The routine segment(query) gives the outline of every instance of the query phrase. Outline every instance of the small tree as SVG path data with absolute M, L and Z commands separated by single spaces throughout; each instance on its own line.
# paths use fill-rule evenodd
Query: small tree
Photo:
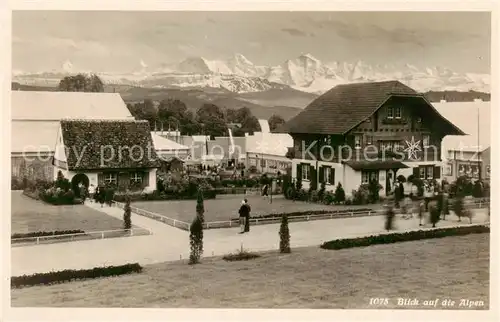
M 202 255 L 203 249 L 203 224 L 199 216 L 196 216 L 192 223 L 190 227 L 190 253 L 189 264 L 191 265 L 199 263 Z
M 281 224 L 279 233 L 280 237 L 280 252 L 283 253 L 289 253 L 291 252 L 290 245 L 290 235 L 288 223 L 288 216 L 284 213 L 281 218 Z
M 345 192 L 340 182 L 339 182 L 336 188 L 335 193 L 335 201 L 336 203 L 340 203 L 345 202 Z
M 203 234 L 204 214 L 204 210 L 203 195 L 201 189 L 199 189 L 197 197 L 196 216 L 192 223 L 190 227 L 190 255 L 189 264 L 195 264 L 199 263 L 201 257 L 203 252 Z
M 296 182 L 296 191 L 300 191 L 302 188 L 302 179 L 301 177 L 297 177 Z
M 318 199 L 318 200 L 322 201 L 324 198 L 325 193 L 326 189 L 326 183 L 323 181 L 320 186 L 320 188 L 317 195 Z
M 125 202 L 123 219 L 124 221 L 124 229 L 126 230 L 130 230 L 132 225 L 131 222 L 131 209 L 130 202 L 131 204 L 131 199 L 129 195 L 127 195 L 126 198 L 126 202 Z

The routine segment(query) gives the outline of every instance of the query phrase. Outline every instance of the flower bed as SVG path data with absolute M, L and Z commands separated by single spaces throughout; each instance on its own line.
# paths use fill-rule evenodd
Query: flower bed
M 195 195 L 176 193 L 172 193 L 153 191 L 155 192 L 146 193 L 142 192 L 136 193 L 133 192 L 129 193 L 115 193 L 114 197 L 114 201 L 121 202 L 126 202 L 126 195 L 130 196 L 130 201 L 147 201 L 170 200 L 193 200 L 198 197 Z M 203 191 L 204 199 L 215 199 L 217 194 L 216 189 L 212 189 Z
M 56 231 L 49 231 L 51 232 L 43 231 L 34 232 L 26 233 L 15 233 L 11 235 L 11 239 L 22 238 L 42 237 L 49 236 L 54 236 L 71 234 L 75 234 L 86 233 L 82 230 L 76 230 Z
M 342 239 L 334 240 L 323 243 L 320 247 L 323 249 L 335 250 L 349 248 L 371 246 L 369 245 L 387 244 L 425 239 L 440 238 L 451 236 L 457 236 L 480 233 L 489 233 L 490 229 L 488 226 L 480 225 L 475 226 L 455 227 L 438 229 L 413 231 L 402 233 L 394 233 L 355 238 Z
M 76 280 L 89 279 L 104 277 L 124 275 L 124 274 L 139 273 L 142 271 L 142 267 L 137 263 L 129 264 L 119 266 L 97 267 L 92 269 L 76 270 L 65 270 L 61 271 L 19 276 L 11 278 L 11 288 L 19 288 L 24 286 L 43 285 L 47 285 L 54 284 Z
M 252 216 L 249 218 L 254 219 L 280 218 L 284 215 L 288 215 L 286 216 L 290 219 L 291 218 L 305 216 L 310 216 L 328 214 L 338 215 L 342 215 L 346 216 L 351 213 L 355 213 L 364 212 L 375 211 L 370 208 L 362 208 L 360 209 L 354 209 L 332 210 L 318 210 L 306 211 L 286 213 L 266 214 L 267 215 Z M 238 221 L 238 218 L 232 218 L 231 221 Z

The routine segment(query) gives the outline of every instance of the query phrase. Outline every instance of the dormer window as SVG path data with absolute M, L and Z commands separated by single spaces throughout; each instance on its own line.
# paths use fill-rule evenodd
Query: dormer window
M 388 107 L 387 114 L 387 118 L 389 119 L 393 119 L 394 115 L 394 111 L 392 107 Z
M 397 119 L 401 119 L 402 111 L 401 107 L 395 107 L 394 110 L 394 117 Z
M 354 138 L 354 143 L 355 149 L 360 149 L 361 147 L 361 135 L 355 135 Z

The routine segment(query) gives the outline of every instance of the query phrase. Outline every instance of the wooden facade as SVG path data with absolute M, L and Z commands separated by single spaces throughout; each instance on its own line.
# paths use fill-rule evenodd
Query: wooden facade
M 296 159 L 315 160 L 338 163 L 342 160 L 348 159 L 361 160 L 377 158 L 395 158 L 401 161 L 441 161 L 441 141 L 446 134 L 439 130 L 440 122 L 436 114 L 423 112 L 422 104 L 416 104 L 411 100 L 398 97 L 390 100 L 372 115 L 344 134 L 321 135 L 317 134 L 297 134 L 291 133 L 294 141 L 293 152 Z M 416 151 L 416 158 L 410 159 L 408 154 L 405 150 L 412 137 L 415 142 L 419 142 L 420 151 Z

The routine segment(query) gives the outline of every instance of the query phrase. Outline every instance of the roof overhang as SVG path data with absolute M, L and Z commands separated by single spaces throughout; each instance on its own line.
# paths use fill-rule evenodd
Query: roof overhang
M 395 169 L 408 168 L 408 166 L 404 164 L 400 161 L 394 160 L 379 160 L 369 161 L 343 161 L 342 163 L 347 165 L 353 169 L 357 171 L 366 170 L 384 170 Z
M 460 129 L 447 119 L 440 114 L 437 109 L 433 106 L 431 102 L 428 101 L 424 94 L 419 93 L 415 94 L 389 93 L 387 99 L 382 102 L 367 118 L 371 117 L 391 99 L 395 97 L 401 97 L 417 99 L 423 100 L 441 119 L 443 121 L 451 127 L 453 132 L 445 135 L 468 135 Z M 353 129 L 358 126 L 366 120 L 366 118 L 361 120 L 348 130 L 341 134 L 345 135 Z M 334 134 L 336 133 L 331 133 Z

